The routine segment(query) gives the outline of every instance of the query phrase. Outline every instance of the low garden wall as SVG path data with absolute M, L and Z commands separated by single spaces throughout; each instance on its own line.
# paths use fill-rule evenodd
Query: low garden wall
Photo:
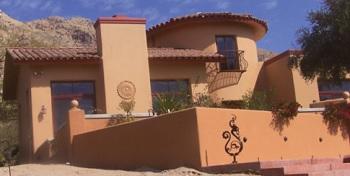
M 121 169 L 134 169 L 142 167 L 148 167 L 162 169 L 184 166 L 200 169 L 204 167 L 228 164 L 232 163 L 233 158 L 224 151 L 227 140 L 223 138 L 223 132 L 232 130 L 228 123 L 235 114 L 236 118 L 235 124 L 239 127 L 241 139 L 245 139 L 243 143 L 243 150 L 237 157 L 238 163 L 252 162 L 268 160 L 280 160 L 314 158 L 337 158 L 350 153 L 349 139 L 342 137 L 340 133 L 336 135 L 330 134 L 320 114 L 314 113 L 301 113 L 280 133 L 271 126 L 272 112 L 261 111 L 207 108 L 193 108 L 148 119 L 114 126 L 94 131 L 81 133 L 78 129 L 71 129 L 72 143 L 70 150 L 70 161 L 75 165 L 98 168 Z M 84 113 L 70 113 L 70 119 L 76 119 Z M 70 128 L 79 128 L 77 125 Z

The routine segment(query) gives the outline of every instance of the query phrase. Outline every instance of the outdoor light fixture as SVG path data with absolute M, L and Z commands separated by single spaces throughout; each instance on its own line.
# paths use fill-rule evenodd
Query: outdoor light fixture
M 43 71 L 34 71 L 33 74 L 33 76 L 37 78 L 43 75 Z
M 40 114 L 44 115 L 47 114 L 47 108 L 44 106 L 46 105 L 42 105 L 41 107 Z

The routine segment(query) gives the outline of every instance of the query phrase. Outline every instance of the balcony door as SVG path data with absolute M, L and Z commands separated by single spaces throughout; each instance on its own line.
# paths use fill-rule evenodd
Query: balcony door
M 78 81 L 76 82 L 51 82 L 52 100 L 53 114 L 54 128 L 56 132 L 65 126 L 67 119 L 67 115 L 70 108 L 71 102 L 74 99 L 79 100 L 80 108 L 84 110 L 86 114 L 91 114 L 95 112 L 96 107 L 95 86 L 93 81 Z
M 225 56 L 226 58 L 226 63 L 221 63 L 220 66 L 220 70 L 224 71 L 227 70 L 232 70 L 239 69 L 239 64 L 237 52 L 237 41 L 235 36 L 217 36 L 216 39 L 217 52 Z

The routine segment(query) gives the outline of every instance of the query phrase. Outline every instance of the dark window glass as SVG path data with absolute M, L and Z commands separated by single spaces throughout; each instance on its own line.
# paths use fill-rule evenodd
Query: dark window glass
M 152 94 L 161 93 L 169 93 L 184 94 L 188 94 L 189 85 L 187 80 L 164 80 L 158 81 L 151 81 L 151 86 Z
M 176 97 L 179 101 L 184 101 L 182 102 L 188 101 L 189 95 L 190 95 L 189 90 L 189 84 L 187 80 L 152 80 L 151 82 L 151 86 L 152 96 L 153 106 L 155 106 L 157 100 L 156 98 L 157 94 L 172 96 Z
M 217 37 L 216 38 L 216 43 L 218 52 L 226 57 L 226 63 L 221 63 L 220 65 L 220 69 L 222 70 L 226 70 L 239 69 L 239 65 L 237 55 L 237 47 L 236 38 L 232 36 L 219 36 Z
M 318 85 L 320 100 L 325 100 L 329 99 L 342 98 L 342 93 L 345 91 L 350 91 L 350 80 L 345 80 L 343 81 L 342 81 L 338 84 L 333 83 L 328 81 L 318 81 Z
M 56 131 L 63 127 L 65 125 L 66 121 L 67 114 L 69 110 L 71 101 L 75 99 L 79 100 L 80 108 L 84 109 L 86 114 L 91 114 L 95 112 L 95 93 L 94 82 L 55 82 L 51 84 L 53 106 L 54 126 Z

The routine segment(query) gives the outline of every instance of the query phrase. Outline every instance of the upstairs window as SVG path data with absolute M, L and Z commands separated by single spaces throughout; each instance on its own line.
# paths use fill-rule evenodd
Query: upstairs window
M 234 36 L 217 36 L 216 38 L 217 52 L 225 56 L 227 60 L 226 59 L 226 63 L 221 63 L 220 66 L 220 70 L 224 71 L 225 70 L 232 70 L 239 69 L 239 63 L 237 53 L 237 44 L 236 37 Z

